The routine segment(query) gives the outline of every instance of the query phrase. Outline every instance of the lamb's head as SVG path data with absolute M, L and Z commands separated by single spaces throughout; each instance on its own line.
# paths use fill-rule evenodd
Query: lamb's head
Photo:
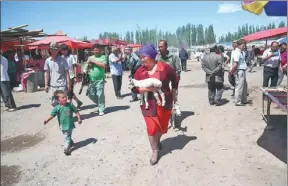
M 129 81 L 128 88 L 131 89 L 135 87 L 135 85 L 133 81 L 133 78 L 129 78 Z

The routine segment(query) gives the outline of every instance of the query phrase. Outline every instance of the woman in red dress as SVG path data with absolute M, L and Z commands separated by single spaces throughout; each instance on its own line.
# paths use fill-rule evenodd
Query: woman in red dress
M 137 93 L 141 93 L 148 92 L 148 98 L 149 108 L 150 109 L 146 110 L 144 105 L 141 106 L 141 110 L 147 127 L 147 131 L 150 143 L 152 150 L 152 155 L 150 159 L 150 164 L 154 165 L 158 162 L 159 158 L 159 154 L 158 153 L 161 148 L 160 139 L 163 134 L 167 132 L 170 117 L 173 104 L 175 101 L 175 94 L 178 87 L 178 81 L 177 76 L 175 72 L 166 62 L 156 61 L 155 59 L 157 52 L 153 45 L 145 45 L 139 50 L 138 54 L 140 57 L 142 64 L 138 69 L 133 77 L 137 80 L 143 80 L 149 78 L 154 78 L 159 79 L 162 83 L 162 90 L 165 94 L 166 105 L 164 107 L 158 105 L 154 96 L 153 95 L 153 91 L 157 91 L 157 88 L 141 88 L 137 87 L 131 90 Z M 169 85 L 170 81 L 172 85 L 172 90 L 170 89 Z

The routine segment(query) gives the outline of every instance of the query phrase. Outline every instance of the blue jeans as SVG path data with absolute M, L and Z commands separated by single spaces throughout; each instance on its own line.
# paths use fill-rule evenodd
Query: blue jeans
M 70 147 L 72 140 L 71 136 L 72 138 L 72 131 L 74 130 L 62 130 L 62 132 L 64 136 L 65 140 L 64 139 L 65 143 L 64 147 L 66 148 Z

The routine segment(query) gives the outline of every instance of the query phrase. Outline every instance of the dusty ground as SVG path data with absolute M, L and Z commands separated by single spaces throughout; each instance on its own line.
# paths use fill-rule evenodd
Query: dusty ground
M 225 91 L 223 98 L 231 101 L 220 107 L 208 106 L 207 90 L 200 64 L 196 62 L 190 62 L 188 68 L 192 70 L 183 74 L 179 90 L 179 101 L 183 113 L 181 130 L 170 130 L 162 139 L 163 149 L 161 153 L 162 157 L 157 166 L 149 166 L 150 148 L 146 134 L 145 126 L 141 116 L 138 103 L 129 103 L 130 95 L 121 100 L 117 100 L 114 96 L 111 79 L 107 79 L 106 90 L 107 114 L 101 117 L 91 113 L 93 106 L 90 100 L 84 95 L 80 96 L 85 105 L 82 109 L 83 125 L 77 125 L 73 138 L 76 143 L 76 147 L 70 156 L 65 156 L 62 148 L 63 138 L 55 119 L 45 127 L 42 120 L 50 114 L 51 108 L 48 103 L 48 96 L 45 92 L 27 93 L 13 93 L 20 110 L 13 113 L 1 112 L 1 185 L 34 186 L 66 185 L 85 186 L 103 185 L 140 186 L 152 185 L 163 186 L 285 186 L 287 182 L 287 119 L 282 111 L 272 106 L 272 113 L 280 115 L 272 118 L 277 130 L 270 132 L 264 132 L 265 123 L 261 116 L 261 95 L 259 89 L 262 79 L 262 71 L 260 67 L 255 68 L 256 72 L 248 74 L 248 80 L 251 105 L 244 107 L 235 107 L 231 100 L 231 90 Z M 123 80 L 123 94 L 129 93 L 127 86 L 127 73 Z M 229 85 L 226 78 L 225 84 Z

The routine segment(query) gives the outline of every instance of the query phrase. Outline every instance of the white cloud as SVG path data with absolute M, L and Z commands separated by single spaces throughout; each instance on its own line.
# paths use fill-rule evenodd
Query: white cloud
M 276 21 L 274 20 L 279 20 L 281 18 L 277 17 L 270 17 L 270 19 Z
M 218 13 L 234 13 L 242 10 L 242 8 L 240 4 L 233 4 L 223 3 L 225 4 L 220 4 L 219 6 Z

